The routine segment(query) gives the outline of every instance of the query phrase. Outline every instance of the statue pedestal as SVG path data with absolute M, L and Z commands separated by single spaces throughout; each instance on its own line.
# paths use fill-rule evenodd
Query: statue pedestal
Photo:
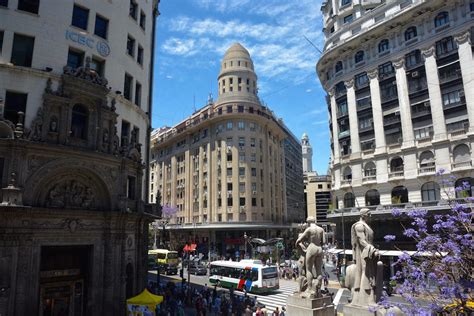
M 301 294 L 294 294 L 287 297 L 287 315 L 296 316 L 334 316 L 335 312 L 335 308 L 332 302 L 331 296 L 325 296 L 317 298 L 304 298 L 299 295 Z
M 374 312 L 370 312 L 368 306 L 360 306 L 352 305 L 348 304 L 343 307 L 343 315 L 346 316 L 383 316 L 388 315 L 399 316 L 404 315 L 402 311 L 398 308 L 397 307 L 393 307 L 388 310 L 385 309 L 381 307 L 376 311 Z

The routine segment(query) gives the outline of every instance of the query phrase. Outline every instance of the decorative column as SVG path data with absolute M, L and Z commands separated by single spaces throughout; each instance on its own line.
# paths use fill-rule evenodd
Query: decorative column
M 443 140 L 447 138 L 447 132 L 446 127 L 443 107 L 437 66 L 435 55 L 435 48 L 436 47 L 432 46 L 424 50 L 422 50 L 422 54 L 425 60 L 426 78 L 428 87 L 432 119 L 434 134 L 433 140 Z
M 411 118 L 410 103 L 408 91 L 408 84 L 406 76 L 405 66 L 405 62 L 404 58 L 398 60 L 393 62 L 393 64 L 396 70 L 396 77 L 397 89 L 401 122 L 403 141 L 402 147 L 414 147 L 414 137 L 413 126 Z
M 338 163 L 339 162 L 340 154 L 340 148 L 338 131 L 337 114 L 337 107 L 335 97 L 335 90 L 331 89 L 328 93 L 330 97 L 331 110 L 332 130 L 333 139 L 334 157 L 334 163 Z
M 367 74 L 370 80 L 370 86 L 371 100 L 375 139 L 377 149 L 383 147 L 385 152 L 386 143 L 383 122 L 383 113 L 381 103 L 380 89 L 378 77 L 378 69 L 376 68 L 367 72 Z
M 464 88 L 464 92 L 466 101 L 469 121 L 469 134 L 474 134 L 474 63 L 471 45 L 470 40 L 470 31 L 466 30 L 465 32 L 458 35 L 454 37 L 456 42 L 458 45 L 458 52 L 461 71 Z
M 352 79 L 344 83 L 347 89 L 347 99 L 349 119 L 350 129 L 351 144 L 351 148 L 352 154 L 360 153 L 360 147 L 358 122 L 357 113 L 356 100 L 354 86 L 354 80 Z

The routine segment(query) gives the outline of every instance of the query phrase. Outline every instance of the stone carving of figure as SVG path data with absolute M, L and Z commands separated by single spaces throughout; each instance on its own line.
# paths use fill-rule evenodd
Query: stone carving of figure
M 56 184 L 51 190 L 48 195 L 47 204 L 48 207 L 59 208 L 61 208 L 65 206 L 64 201 L 64 191 L 59 184 Z
M 112 138 L 112 152 L 114 155 L 118 155 L 119 153 L 119 138 L 117 134 L 117 129 L 114 125 L 114 130 Z
M 85 191 L 83 200 L 82 205 L 82 207 L 86 209 L 90 209 L 94 207 L 94 200 L 95 196 L 91 188 L 87 187 Z
M 296 247 L 301 247 L 300 244 L 306 240 L 310 243 L 306 248 L 305 259 L 306 273 L 307 285 L 306 292 L 312 297 L 320 296 L 320 290 L 322 278 L 322 272 L 321 270 L 323 262 L 323 251 L 322 246 L 325 241 L 324 229 L 315 223 L 315 218 L 310 215 L 307 219 L 308 226 L 305 230 L 299 237 L 296 242 Z
M 57 132 L 57 126 L 58 128 L 57 124 L 58 125 L 57 119 L 54 115 L 52 118 L 51 116 L 50 123 L 49 131 L 52 132 Z
M 352 225 L 351 230 L 351 243 L 355 264 L 350 265 L 347 269 L 346 281 L 346 286 L 350 288 L 352 293 L 352 300 L 351 305 L 363 306 L 376 305 L 375 290 L 376 286 L 377 263 L 379 256 L 379 251 L 372 245 L 374 234 L 373 230 L 367 223 L 370 217 L 370 210 L 366 208 L 360 210 L 360 220 Z
M 299 257 L 297 264 L 299 273 L 299 276 L 297 281 L 298 283 L 298 292 L 302 292 L 306 290 L 306 272 L 305 257 L 307 245 L 303 242 L 302 241 L 297 249 L 297 250 Z M 299 232 L 298 239 L 302 236 L 303 232 L 303 230 L 300 234 Z
M 31 134 L 30 138 L 33 140 L 38 141 L 36 140 L 41 140 L 42 135 L 43 117 L 43 112 L 42 107 L 38 108 L 38 109 L 36 118 L 34 119 L 31 125 Z

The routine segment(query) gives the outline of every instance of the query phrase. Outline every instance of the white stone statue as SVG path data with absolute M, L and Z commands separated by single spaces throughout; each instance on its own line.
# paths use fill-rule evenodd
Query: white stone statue
M 304 289 L 307 295 L 311 297 L 319 297 L 322 280 L 322 272 L 321 270 L 323 262 L 323 250 L 322 246 L 325 242 L 325 236 L 324 229 L 315 223 L 315 218 L 310 215 L 307 219 L 308 226 L 302 234 L 300 234 L 296 242 L 296 247 L 305 251 L 305 265 L 306 269 L 305 274 L 306 282 L 306 286 L 300 286 L 300 291 Z M 306 239 L 309 243 L 306 249 L 303 243 Z

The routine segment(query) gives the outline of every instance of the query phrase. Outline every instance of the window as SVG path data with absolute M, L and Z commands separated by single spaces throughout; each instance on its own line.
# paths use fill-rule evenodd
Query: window
M 365 196 L 366 206 L 376 206 L 380 204 L 380 195 L 378 191 L 374 189 L 372 189 L 367 191 Z
M 245 177 L 245 167 L 239 167 L 239 176 L 243 177 L 244 175 Z
M 469 147 L 465 144 L 458 144 L 453 150 L 453 157 L 454 165 L 467 165 L 471 166 L 471 156 Z
M 88 110 L 84 105 L 80 104 L 75 104 L 72 110 L 71 127 L 71 137 L 80 139 L 87 140 L 88 124 Z
M 4 109 L 4 118 L 10 121 L 16 125 L 19 119 L 18 114 L 20 111 L 24 113 L 26 112 L 27 98 L 27 94 L 9 91 L 6 91 Z
M 456 45 L 453 39 L 453 37 L 448 37 L 436 42 L 436 54 L 438 57 L 443 55 L 446 54 L 447 54 L 456 49 Z
M 352 2 L 352 0 L 341 0 L 341 7 L 347 5 L 351 4 Z
M 136 183 L 136 178 L 132 176 L 128 176 L 127 179 L 127 198 L 131 200 L 133 200 L 135 199 Z
M 348 192 L 344 195 L 344 208 L 350 208 L 355 206 L 355 198 L 353 194 L 354 193 Z
M 19 0 L 18 3 L 18 10 L 24 11 L 36 14 L 38 14 L 39 6 L 39 0 Z
M 394 173 L 395 172 L 403 172 L 404 170 L 404 166 L 403 159 L 400 157 L 394 157 L 390 162 L 390 172 Z
M 417 28 L 415 26 L 411 26 L 413 27 L 410 27 L 406 30 L 404 35 L 405 39 L 405 41 L 408 41 L 412 39 L 417 37 Z
M 35 38 L 30 36 L 20 35 L 15 33 L 14 35 L 12 51 L 11 59 L 11 63 L 18 66 L 31 67 L 33 54 L 34 44 Z
M 251 168 L 251 175 L 252 177 L 256 177 L 257 175 L 257 173 L 256 168 Z
M 251 138 L 250 141 L 250 147 L 255 147 L 256 141 L 256 139 L 255 138 Z
M 434 22 L 436 28 L 441 26 L 449 24 L 449 16 L 448 12 L 444 12 L 446 11 L 442 12 L 441 12 L 435 17 Z
M 135 39 L 128 35 L 127 40 L 127 52 L 129 55 L 133 57 L 134 56 L 135 46 Z
M 239 113 L 243 113 L 244 111 L 244 106 L 240 105 L 238 107 L 238 111 Z
M 459 90 L 457 91 L 453 91 L 442 95 L 443 103 L 444 106 L 448 106 L 447 105 L 459 103 L 461 100 L 460 96 L 460 92 Z
M 440 199 L 440 189 L 439 185 L 435 182 L 428 182 L 424 184 L 423 184 L 421 188 L 422 202 L 428 201 L 439 201 Z
M 104 75 L 105 64 L 105 60 L 101 60 L 94 57 L 91 59 L 90 68 L 96 71 L 99 75 L 103 77 Z
M 389 41 L 388 39 L 385 39 L 381 40 L 378 46 L 378 52 L 381 53 L 389 50 Z
M 251 201 L 253 207 L 256 207 L 257 205 L 257 199 L 256 198 L 252 198 Z
M 227 106 L 226 109 L 227 114 L 228 113 L 232 113 L 232 106 Z
M 126 73 L 125 75 L 124 82 L 124 98 L 128 99 L 126 100 L 131 100 L 132 98 L 132 87 L 133 77 Z
M 144 51 L 142 46 L 138 45 L 137 56 L 137 62 L 141 65 L 143 65 L 143 53 Z
M 226 173 L 228 177 L 231 177 L 232 175 L 232 168 L 227 168 L 227 173 Z
M 227 183 L 227 189 L 228 191 L 232 191 L 233 187 L 232 183 L 228 182 L 230 183 Z
M 144 30 L 145 30 L 146 24 L 146 16 L 144 12 L 142 10 L 140 13 L 140 19 L 139 23 L 141 28 Z
M 239 185 L 239 192 L 244 193 L 245 193 L 245 182 L 240 182 Z
M 226 125 L 227 130 L 232 130 L 233 128 L 233 122 L 232 121 L 228 121 Z
M 128 141 L 130 132 L 130 123 L 124 120 L 122 120 L 121 133 L 121 146 L 125 146 L 128 145 Z
M 8 7 L 8 0 L 0 0 L 0 6 L 7 7 Z
M 227 137 L 226 141 L 226 145 L 228 146 L 232 146 L 233 142 L 233 138 L 231 137 Z
M 241 162 L 245 162 L 245 152 L 240 152 L 239 155 L 239 161 Z
M 456 198 L 461 198 L 472 197 L 474 192 L 474 178 L 468 178 L 470 177 L 465 178 L 457 179 L 454 185 L 456 189 L 457 187 L 456 194 Z
M 245 146 L 245 137 L 239 137 L 239 141 L 238 146 L 241 147 Z
M 80 28 L 87 31 L 89 10 L 76 5 L 74 5 L 73 9 L 73 13 L 71 25 Z
M 0 55 L 2 52 L 3 45 L 4 31 L 0 31 Z
M 408 203 L 409 199 L 408 198 L 408 191 L 406 187 L 402 186 L 397 186 L 392 189 L 391 198 L 392 196 L 392 204 L 397 204 Z
M 67 65 L 73 69 L 75 69 L 81 67 L 83 63 L 84 57 L 84 52 L 74 50 L 70 48 L 68 52 Z
M 107 39 L 108 25 L 109 23 L 108 19 L 105 18 L 98 15 L 96 15 L 96 19 L 95 24 L 94 34 L 105 39 Z
M 365 72 L 360 74 L 359 74 L 355 76 L 355 86 L 358 88 L 364 87 L 364 86 L 368 85 L 369 79 L 366 73 Z
M 474 2 L 471 2 L 470 5 L 470 11 L 473 12 L 474 12 Z
M 245 122 L 243 121 L 239 121 L 238 124 L 238 129 L 240 130 L 244 130 L 245 128 Z
M 388 62 L 379 66 L 378 69 L 379 76 L 383 76 L 393 74 L 394 72 L 394 68 L 392 64 L 392 62 Z
M 338 73 L 340 71 L 342 71 L 343 67 L 342 61 L 338 61 L 335 66 L 335 72 Z
M 226 158 L 227 162 L 231 162 L 232 160 L 232 153 L 228 153 Z
M 246 201 L 245 197 L 240 197 L 239 200 L 239 206 L 245 206 L 246 202 Z
M 142 87 L 140 83 L 138 82 L 136 82 L 135 87 L 135 103 L 137 106 L 141 106 L 141 93 Z
M 353 15 L 351 14 L 346 16 L 345 16 L 343 20 L 345 25 L 346 22 L 347 23 L 349 23 L 353 21 Z
M 416 50 L 411 52 L 405 56 L 405 64 L 407 68 L 412 67 L 417 65 L 421 63 L 422 61 L 420 50 Z
M 234 198 L 231 197 L 227 198 L 227 206 L 233 206 L 233 199 Z
M 134 0 L 130 0 L 129 15 L 131 17 L 135 20 L 137 20 L 138 6 L 136 2 Z
M 362 62 L 364 59 L 364 51 L 358 51 L 355 55 L 354 59 L 356 64 L 357 63 Z

